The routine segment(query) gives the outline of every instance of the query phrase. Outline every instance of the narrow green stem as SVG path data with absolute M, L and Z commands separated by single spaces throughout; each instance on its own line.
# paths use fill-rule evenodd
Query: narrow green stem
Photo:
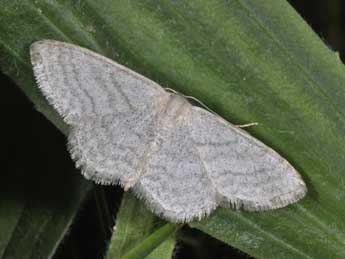
M 182 225 L 178 225 L 169 223 L 167 223 L 154 232 L 133 248 L 126 254 L 120 259 L 135 259 L 144 258 L 148 255 L 171 235 L 175 233 Z M 110 250 L 108 253 L 107 259 L 114 259 L 115 255 Z

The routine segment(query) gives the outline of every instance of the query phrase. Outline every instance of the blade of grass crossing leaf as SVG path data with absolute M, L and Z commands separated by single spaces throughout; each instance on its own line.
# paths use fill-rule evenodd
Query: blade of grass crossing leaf
M 174 240 L 172 236 L 178 229 L 180 226 L 175 224 L 167 223 L 158 229 L 149 236 L 141 241 L 141 242 L 122 257 L 122 259 L 136 259 L 145 258 L 149 256 L 148 258 L 171 258 L 174 246 Z
M 136 199 L 131 193 L 127 192 L 124 195 L 120 209 L 117 216 L 114 231 L 108 251 L 107 258 L 111 259 L 116 258 L 121 258 L 126 254 L 130 253 L 135 247 L 140 247 L 138 252 L 142 253 L 146 252 L 148 254 L 154 250 L 159 244 L 164 242 L 164 247 L 169 246 L 168 244 L 172 244 L 172 238 L 168 235 L 163 235 L 167 232 L 162 232 L 163 234 L 155 235 L 156 239 L 148 239 L 153 241 L 151 245 L 146 242 L 146 246 L 142 245 L 143 240 L 146 240 L 151 233 L 162 227 L 164 223 L 151 213 L 140 200 Z M 170 258 L 173 249 L 166 249 L 166 258 Z M 157 248 L 157 252 L 162 250 Z M 165 242 L 166 239 L 171 241 Z M 144 251 L 140 250 L 144 249 Z
M 161 244 L 152 251 L 149 255 L 144 258 L 146 259 L 172 259 L 174 258 L 175 244 L 176 244 L 175 235 L 173 234 L 169 236 L 161 243 Z

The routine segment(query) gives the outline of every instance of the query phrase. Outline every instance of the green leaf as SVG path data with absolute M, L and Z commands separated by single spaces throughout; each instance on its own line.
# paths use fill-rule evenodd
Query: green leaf
M 343 168 L 345 140 L 343 134 L 345 127 L 345 107 L 344 68 L 337 54 L 328 49 L 285 0 L 216 0 L 212 1 L 202 0 L 179 1 L 157 0 L 130 1 L 126 0 L 72 1 L 15 1 L 3 0 L 0 12 L 0 63 L 2 70 L 13 78 L 38 108 L 42 112 L 62 130 L 64 125 L 45 101 L 35 86 L 28 57 L 28 46 L 35 40 L 50 38 L 73 42 L 92 49 L 113 59 L 147 76 L 165 87 L 170 87 L 199 99 L 225 118 L 234 123 L 258 122 L 259 126 L 248 129 L 250 133 L 276 150 L 289 160 L 303 175 L 309 190 L 307 197 L 296 205 L 270 212 L 256 213 L 235 212 L 228 209 L 219 209 L 203 222 L 196 222 L 191 225 L 252 255 L 261 258 L 343 258 L 345 254 L 345 209 L 343 202 L 345 194 L 344 187 L 345 177 Z M 15 225 L 17 212 L 21 211 L 20 207 L 14 207 L 10 221 Z
M 137 199 L 130 193 L 126 192 L 123 198 L 119 213 L 118 213 L 115 226 L 114 231 L 107 256 L 108 259 L 117 258 L 129 259 L 132 258 L 167 258 L 171 258 L 175 243 L 173 234 L 178 229 L 178 225 L 169 224 L 164 224 L 164 221 L 160 220 L 151 213 L 142 202 Z

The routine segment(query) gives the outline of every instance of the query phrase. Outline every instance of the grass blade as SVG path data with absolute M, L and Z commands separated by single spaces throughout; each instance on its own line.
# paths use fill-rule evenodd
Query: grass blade
M 118 214 L 114 231 L 107 256 L 108 259 L 117 258 L 129 259 L 138 258 L 167 258 L 171 258 L 175 243 L 173 234 L 178 229 L 178 225 L 170 224 L 158 219 L 146 208 L 142 202 L 135 198 L 132 194 L 127 192 L 124 196 L 120 210 Z

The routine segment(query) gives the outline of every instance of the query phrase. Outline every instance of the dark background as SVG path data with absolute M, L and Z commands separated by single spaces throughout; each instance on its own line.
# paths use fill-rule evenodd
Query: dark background
M 65 147 L 66 139 L 54 126 L 35 110 L 32 104 L 12 81 L 0 73 L 1 95 L 0 113 L 2 124 L 1 128 L 5 130 L 1 144 L 2 151 L 1 160 L 4 170 L 3 174 L 17 175 L 25 184 L 25 175 L 23 180 L 23 173 L 44 172 L 49 168 L 53 167 L 61 172 L 69 172 L 74 170 L 74 166 Z M 113 222 L 105 229 L 101 227 L 101 222 L 94 195 L 90 195 L 80 211 L 68 235 L 63 242 L 54 258 L 102 258 L 101 250 L 103 252 L 110 234 Z M 343 61 L 345 56 L 344 33 L 345 29 L 345 2 L 341 0 L 291 0 L 289 1 L 326 44 L 329 48 L 339 52 Z M 196 230 L 185 227 L 179 235 L 174 258 L 196 258 L 200 259 L 213 258 L 252 258 L 245 254 L 222 243 Z M 105 192 L 111 212 L 115 214 L 120 204 L 122 192 L 120 188 L 105 187 Z M 44 177 L 39 180 L 45 181 Z M 94 188 L 103 188 L 98 186 Z

